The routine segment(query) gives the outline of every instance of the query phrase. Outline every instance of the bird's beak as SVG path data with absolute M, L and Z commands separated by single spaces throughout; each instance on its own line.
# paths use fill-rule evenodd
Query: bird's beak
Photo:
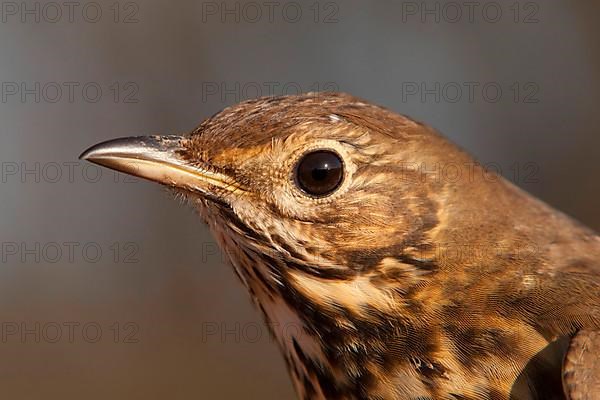
M 212 166 L 199 166 L 184 158 L 186 138 L 178 136 L 140 136 L 115 139 L 96 144 L 82 153 L 80 158 L 115 170 L 160 183 L 169 186 L 214 196 L 219 192 L 227 191 L 232 192 L 242 190 L 231 177 L 219 172 Z

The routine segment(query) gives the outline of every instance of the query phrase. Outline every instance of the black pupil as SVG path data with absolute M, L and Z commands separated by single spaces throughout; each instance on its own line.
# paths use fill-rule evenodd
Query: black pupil
M 306 154 L 300 161 L 297 168 L 297 181 L 301 189 L 308 194 L 315 196 L 323 196 L 332 193 L 341 183 L 343 176 L 343 166 L 340 157 L 334 152 L 324 150 L 320 150 Z

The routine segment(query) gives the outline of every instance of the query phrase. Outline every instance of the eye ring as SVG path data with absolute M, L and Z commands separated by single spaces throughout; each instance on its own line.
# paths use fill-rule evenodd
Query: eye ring
M 342 158 L 337 152 L 327 149 L 316 149 L 305 153 L 300 157 L 295 166 L 294 171 L 294 181 L 297 187 L 304 193 L 315 198 L 320 198 L 328 196 L 336 191 L 341 185 L 344 179 L 344 163 Z

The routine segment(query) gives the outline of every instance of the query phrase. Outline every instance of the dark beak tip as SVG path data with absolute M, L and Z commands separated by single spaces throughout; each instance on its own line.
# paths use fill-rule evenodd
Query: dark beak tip
M 125 151 L 142 143 L 146 143 L 149 141 L 149 137 L 135 136 L 133 137 L 124 137 L 107 140 L 93 145 L 88 148 L 79 155 L 79 159 L 94 162 L 106 155 L 117 151 Z
M 124 140 L 121 139 L 111 140 L 102 142 L 91 146 L 85 150 L 79 155 L 79 159 L 95 163 L 104 155 L 105 156 L 113 150 L 119 148 L 115 145 Z
M 80 154 L 78 158 L 79 160 L 83 160 L 90 161 L 90 154 L 92 153 L 93 149 L 94 146 L 91 147 L 85 150 Z
M 100 153 L 109 149 L 116 147 L 115 144 L 123 141 L 123 139 L 114 139 L 112 140 L 104 141 L 93 145 L 89 147 L 80 154 L 78 158 L 81 160 L 85 160 L 87 161 L 94 162 L 94 159 L 97 158 Z

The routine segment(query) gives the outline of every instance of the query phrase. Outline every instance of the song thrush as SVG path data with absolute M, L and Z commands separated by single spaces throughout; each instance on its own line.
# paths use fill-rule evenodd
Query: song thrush
M 81 155 L 83 159 L 170 186 L 198 209 L 270 326 L 297 326 L 284 332 L 273 329 L 299 397 L 305 399 L 600 399 L 600 333 L 600 238 L 593 232 L 478 165 L 473 159 L 427 126 L 345 94 L 315 93 L 253 100 L 226 109 L 207 120 L 187 136 L 154 136 L 117 139 L 96 145 Z

